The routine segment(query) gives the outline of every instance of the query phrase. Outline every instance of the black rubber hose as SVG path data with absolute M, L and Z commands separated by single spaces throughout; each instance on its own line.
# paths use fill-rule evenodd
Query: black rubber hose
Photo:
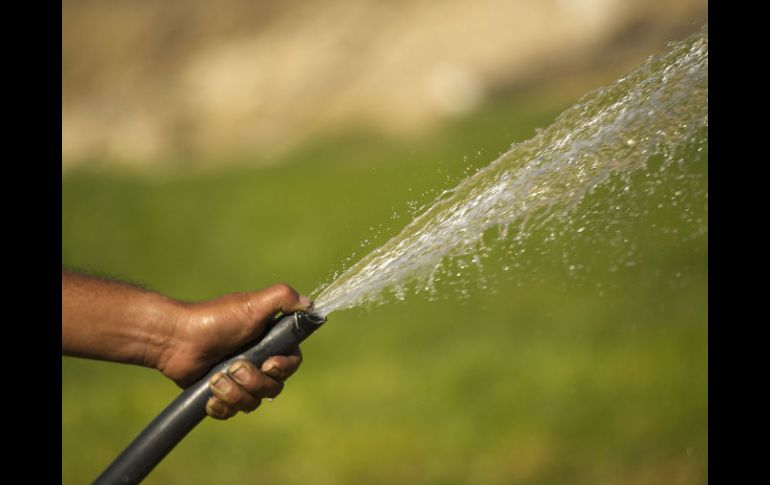
M 185 390 L 158 415 L 110 465 L 102 473 L 95 481 L 93 485 L 137 484 L 147 476 L 150 472 L 206 415 L 205 406 L 211 394 L 207 380 L 217 372 L 227 372 L 228 366 L 236 360 L 245 359 L 250 361 L 258 367 L 269 357 L 286 353 L 295 347 L 323 324 L 327 320 L 322 315 L 297 312 L 284 316 L 276 321 L 261 340 L 246 350 L 214 366 L 207 375 Z

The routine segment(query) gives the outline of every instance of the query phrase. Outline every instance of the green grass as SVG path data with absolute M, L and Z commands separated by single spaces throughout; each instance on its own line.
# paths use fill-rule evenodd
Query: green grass
M 436 302 L 416 296 L 371 309 L 357 309 L 331 314 L 329 323 L 303 346 L 305 364 L 274 403 L 265 402 L 256 413 L 223 422 L 205 420 L 149 475 L 146 484 L 264 484 L 413 483 L 440 484 L 686 484 L 706 482 L 708 448 L 707 411 L 707 231 L 682 240 L 681 233 L 693 227 L 670 202 L 676 183 L 670 181 L 652 196 L 640 192 L 612 201 L 637 210 L 621 226 L 636 245 L 632 266 L 618 264 L 618 253 L 601 227 L 612 208 L 601 192 L 584 205 L 598 211 L 592 234 L 545 244 L 541 235 L 533 235 L 522 272 L 502 274 L 490 263 L 491 292 L 472 286 L 470 298 L 460 299 L 446 287 Z M 423 138 L 397 142 L 366 133 L 351 133 L 314 141 L 264 168 L 248 168 L 259 157 L 242 155 L 241 164 L 227 169 L 143 175 L 92 168 L 63 176 L 62 262 L 136 281 L 177 298 L 195 300 L 284 281 L 309 294 L 337 269 L 391 236 L 411 218 L 408 211 L 459 180 L 468 168 L 484 166 L 512 143 L 531 137 L 535 127 L 546 127 L 574 98 L 502 99 Z M 62 479 L 65 484 L 89 483 L 177 393 L 175 385 L 152 370 L 117 364 L 62 358 Z M 691 153 L 683 170 L 705 188 L 707 153 Z M 559 255 L 565 250 L 587 269 L 573 276 Z M 706 218 L 705 200 L 692 199 L 687 206 Z

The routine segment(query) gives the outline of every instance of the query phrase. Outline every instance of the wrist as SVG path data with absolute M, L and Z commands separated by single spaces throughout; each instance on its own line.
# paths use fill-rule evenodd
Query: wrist
M 165 363 L 180 345 L 179 339 L 180 329 L 184 327 L 184 322 L 188 317 L 188 304 L 157 293 L 151 295 L 152 302 L 145 307 L 147 312 L 145 319 L 146 326 L 144 351 L 143 356 L 143 365 L 152 368 L 163 371 Z
M 164 309 L 160 312 L 165 316 L 163 323 L 163 328 L 158 331 L 158 338 L 148 343 L 147 366 L 154 368 L 173 381 L 181 387 L 185 387 L 193 382 L 200 374 L 204 372 L 209 364 L 206 354 L 200 347 L 191 330 L 197 327 L 201 320 L 205 322 L 206 318 L 201 316 L 199 310 L 199 304 L 179 301 L 167 298 L 160 306 Z

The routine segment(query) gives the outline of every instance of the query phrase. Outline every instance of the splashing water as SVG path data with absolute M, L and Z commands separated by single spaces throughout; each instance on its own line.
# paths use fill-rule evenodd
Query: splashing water
M 519 236 L 554 219 L 570 214 L 586 195 L 615 176 L 627 176 L 645 167 L 653 155 L 662 157 L 664 166 L 675 162 L 679 150 L 708 128 L 708 25 L 682 43 L 673 44 L 666 55 L 651 58 L 635 71 L 611 85 L 588 94 L 577 104 L 560 115 L 553 124 L 525 142 L 515 144 L 491 164 L 459 183 L 454 189 L 445 191 L 423 212 L 394 237 L 352 266 L 321 291 L 316 298 L 318 312 L 326 316 L 333 311 L 376 301 L 385 290 L 394 290 L 397 297 L 403 299 L 405 282 L 422 278 L 421 287 L 432 287 L 435 274 L 450 259 L 474 254 L 485 233 L 496 227 L 502 240 L 509 237 L 513 227 Z

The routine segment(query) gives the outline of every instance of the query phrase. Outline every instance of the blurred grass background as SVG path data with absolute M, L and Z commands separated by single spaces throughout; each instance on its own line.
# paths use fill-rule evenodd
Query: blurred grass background
M 537 233 L 523 243 L 528 257 L 507 273 L 487 262 L 488 290 L 480 289 L 473 274 L 459 284 L 471 291 L 461 300 L 448 282 L 436 302 L 415 295 L 377 307 L 332 313 L 327 325 L 302 346 L 306 361 L 274 403 L 265 402 L 257 412 L 225 422 L 203 421 L 146 479 L 147 484 L 350 484 L 369 483 L 480 484 L 695 484 L 708 482 L 708 321 L 707 152 L 692 149 L 651 196 L 638 179 L 627 194 L 600 190 L 576 210 L 595 210 L 590 230 L 554 242 Z M 512 143 L 527 139 L 591 89 L 610 82 L 650 54 L 663 51 L 661 40 L 637 45 L 634 55 L 611 57 L 564 70 L 546 69 L 536 82 L 510 81 L 489 89 L 473 108 L 446 116 L 427 129 L 393 135 L 360 122 L 307 133 L 279 150 L 261 150 L 258 144 L 242 143 L 213 154 L 189 141 L 215 121 L 181 110 L 201 124 L 197 131 L 180 120 L 158 136 L 172 145 L 182 138 L 181 148 L 155 152 L 133 165 L 120 159 L 120 149 L 102 150 L 90 133 L 121 137 L 125 126 L 110 101 L 143 107 L 130 79 L 155 83 L 150 67 L 132 75 L 104 68 L 106 80 L 88 79 L 86 66 L 99 73 L 98 52 L 130 72 L 130 56 L 109 53 L 110 36 L 135 35 L 128 20 L 112 31 L 99 13 L 132 10 L 122 2 L 66 1 L 62 26 L 72 28 L 63 48 L 63 138 L 80 129 L 78 140 L 92 140 L 97 149 L 63 153 L 62 196 L 62 264 L 133 281 L 180 299 L 194 300 L 286 282 L 307 294 L 410 222 L 414 210 L 476 168 L 486 166 Z M 175 385 L 156 372 L 138 367 L 62 357 L 62 483 L 89 483 L 179 393 Z M 174 58 L 190 39 L 206 40 L 172 27 L 185 5 L 173 2 L 154 22 L 170 27 L 170 35 L 142 36 L 134 55 L 154 66 L 177 65 L 148 53 L 151 45 Z M 605 220 L 615 221 L 635 249 L 618 248 Z M 195 2 L 196 21 L 206 26 L 205 2 Z M 686 33 L 665 40 L 679 40 L 702 25 L 686 20 Z M 180 104 L 163 96 L 150 97 L 157 106 Z M 120 147 L 145 139 L 136 135 L 114 145 Z M 135 14 L 151 14 L 147 2 Z M 87 95 L 82 110 L 74 100 Z M 335 86 L 319 75 L 320 85 Z
M 629 219 L 624 230 L 638 243 L 636 258 L 643 263 L 614 272 L 609 238 L 571 239 L 569 251 L 575 261 L 590 261 L 591 272 L 570 279 L 561 261 L 533 251 L 528 265 L 538 270 L 499 280 L 493 293 L 472 290 L 470 299 L 430 301 L 417 297 L 371 309 L 333 313 L 327 326 L 304 345 L 306 362 L 275 403 L 265 403 L 257 413 L 224 422 L 205 421 L 148 477 L 147 483 L 211 484 L 272 483 L 704 483 L 707 464 L 707 235 L 684 241 L 649 228 L 681 225 L 674 208 L 654 209 L 669 198 L 674 188 L 647 201 L 641 194 L 633 204 L 653 208 L 649 216 Z M 499 101 L 423 140 L 398 143 L 362 134 L 312 144 L 266 169 L 237 168 L 179 176 L 145 176 L 123 172 L 80 170 L 63 177 L 62 259 L 66 264 L 116 274 L 181 299 L 202 299 L 285 281 L 309 294 L 370 234 L 373 245 L 392 235 L 409 220 L 408 201 L 428 201 L 431 191 L 444 189 L 473 166 L 484 166 L 512 141 L 524 139 L 554 118 L 567 104 L 532 96 L 529 102 Z M 62 358 L 63 483 L 88 483 L 178 393 L 174 385 L 157 373 L 142 368 Z M 690 158 L 684 170 L 705 176 L 705 153 Z

